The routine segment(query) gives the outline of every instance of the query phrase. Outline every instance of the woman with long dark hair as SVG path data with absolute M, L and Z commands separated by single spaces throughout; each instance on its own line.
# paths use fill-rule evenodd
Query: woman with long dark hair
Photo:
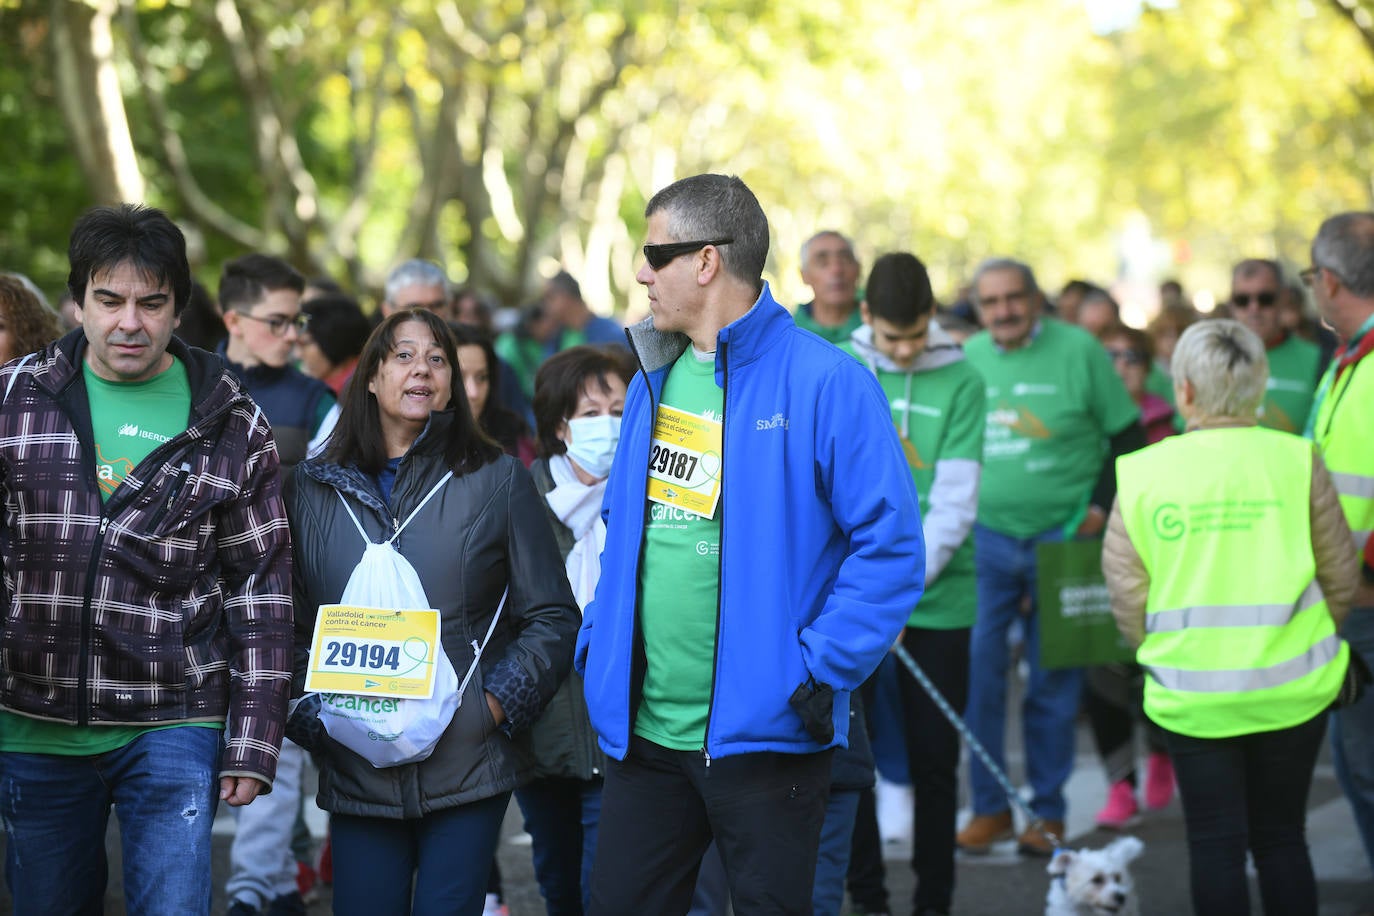
M 520 459 L 526 467 L 530 466 L 536 455 L 535 445 L 529 436 L 525 422 L 503 402 L 500 387 L 499 365 L 491 337 L 478 326 L 451 322 L 450 327 L 456 339 L 458 360 L 464 388 L 473 414 L 482 430 L 497 441 L 508 454 Z
M 524 776 L 509 738 L 535 721 L 569 670 L 578 617 L 542 503 L 525 469 L 482 432 L 472 417 L 457 369 L 456 342 L 443 320 L 423 309 L 394 313 L 370 336 L 342 401 L 339 422 L 323 457 L 300 464 L 290 513 L 293 531 L 298 640 L 297 679 L 304 681 L 311 632 L 319 606 L 338 603 L 365 547 L 353 517 L 373 543 L 389 540 L 417 572 L 431 607 L 440 611 L 440 642 L 456 672 L 474 672 L 457 711 L 429 757 L 417 763 L 378 768 L 321 732 L 314 697 L 297 707 L 288 731 L 322 758 L 318 804 L 333 815 L 334 907 L 337 914 L 415 913 L 480 914 L 501 824 L 512 791 Z M 479 652 L 473 645 L 490 633 Z

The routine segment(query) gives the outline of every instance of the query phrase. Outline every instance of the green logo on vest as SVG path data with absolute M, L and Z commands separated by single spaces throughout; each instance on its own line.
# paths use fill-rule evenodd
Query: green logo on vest
M 1180 507 L 1172 503 L 1165 503 L 1156 510 L 1153 516 L 1153 526 L 1156 533 L 1160 538 L 1170 541 L 1179 539 L 1186 532 L 1186 525 L 1179 517 Z

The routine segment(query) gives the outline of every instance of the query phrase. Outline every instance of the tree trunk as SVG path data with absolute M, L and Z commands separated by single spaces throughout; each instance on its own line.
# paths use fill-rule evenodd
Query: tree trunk
M 52 43 L 59 103 L 80 165 L 95 203 L 143 202 L 146 188 L 135 153 L 115 66 L 112 21 L 117 12 L 119 0 L 51 0 Z

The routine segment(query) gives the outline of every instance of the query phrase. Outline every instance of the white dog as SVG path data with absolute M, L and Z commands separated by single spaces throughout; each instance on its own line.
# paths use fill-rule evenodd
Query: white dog
M 1140 910 L 1127 865 L 1141 854 L 1145 845 L 1138 839 L 1130 836 L 1117 839 L 1102 850 L 1061 850 L 1054 855 L 1046 869 L 1052 877 L 1046 903 L 1045 916 L 1136 916 Z

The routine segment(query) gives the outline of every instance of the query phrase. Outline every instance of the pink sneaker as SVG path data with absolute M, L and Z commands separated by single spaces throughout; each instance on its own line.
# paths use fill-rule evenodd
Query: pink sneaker
M 1147 773 L 1144 797 L 1147 810 L 1157 810 L 1166 807 L 1172 800 L 1175 789 L 1174 769 L 1170 757 L 1164 752 L 1151 752 L 1147 762 Z
M 1134 788 L 1128 780 L 1121 780 L 1111 786 L 1107 802 L 1096 816 L 1096 823 L 1101 827 L 1114 830 L 1122 830 L 1134 822 L 1138 815 L 1139 809 L 1134 792 Z

